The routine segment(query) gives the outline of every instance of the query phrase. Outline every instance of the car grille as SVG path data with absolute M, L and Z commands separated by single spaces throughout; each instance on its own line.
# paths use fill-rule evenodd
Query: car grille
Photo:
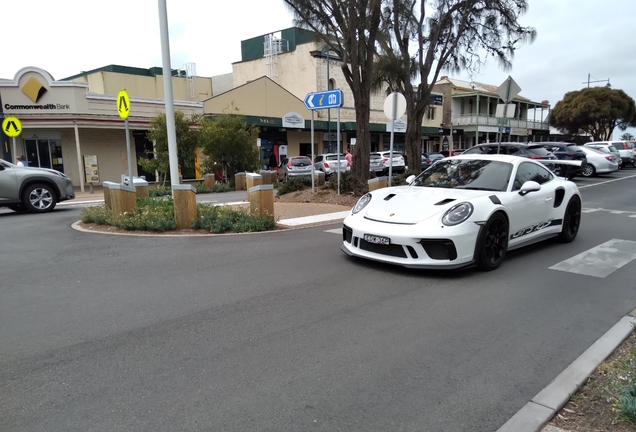
M 448 239 L 423 239 L 419 241 L 423 247 L 426 253 L 431 259 L 440 260 L 455 260 L 457 257 L 457 253 L 456 248 L 452 240 Z
M 343 225 L 343 241 L 350 243 L 352 242 L 352 233 L 353 235 L 352 229 L 345 225 Z
M 404 248 L 400 245 L 395 244 L 383 245 L 379 245 L 365 241 L 364 239 L 360 239 L 359 244 L 360 249 L 371 252 L 379 254 L 402 258 L 407 258 Z

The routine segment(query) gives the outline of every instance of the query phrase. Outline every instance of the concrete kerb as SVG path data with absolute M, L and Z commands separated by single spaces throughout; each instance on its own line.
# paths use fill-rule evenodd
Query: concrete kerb
M 575 360 L 549 384 L 534 397 L 501 427 L 496 432 L 538 432 L 567 403 L 572 395 L 576 393 L 598 366 L 616 350 L 632 332 L 636 321 L 636 308 L 620 320 Z

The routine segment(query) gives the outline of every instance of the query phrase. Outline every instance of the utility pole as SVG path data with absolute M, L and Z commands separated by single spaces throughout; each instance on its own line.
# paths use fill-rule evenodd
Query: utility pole
M 590 88 L 590 83 L 607 82 L 606 87 L 611 87 L 610 80 L 609 78 L 605 80 L 600 80 L 594 79 L 596 80 L 591 80 L 591 78 L 595 78 L 588 73 L 588 77 L 586 82 L 583 82 L 583 84 L 587 84 L 587 88 Z

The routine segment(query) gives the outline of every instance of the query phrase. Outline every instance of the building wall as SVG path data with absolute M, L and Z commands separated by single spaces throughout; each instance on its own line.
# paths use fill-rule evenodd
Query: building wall
M 149 76 L 145 76 L 104 71 L 102 71 L 72 79 L 76 82 L 86 82 L 89 86 L 89 91 L 100 94 L 117 95 L 120 90 L 126 89 L 130 97 L 138 97 L 158 99 L 164 99 L 163 75 Z M 202 101 L 212 96 L 212 82 L 211 78 L 199 77 L 194 77 L 195 87 L 195 96 L 191 98 L 187 84 L 187 79 L 183 77 L 172 77 L 173 97 L 176 100 L 191 101 Z

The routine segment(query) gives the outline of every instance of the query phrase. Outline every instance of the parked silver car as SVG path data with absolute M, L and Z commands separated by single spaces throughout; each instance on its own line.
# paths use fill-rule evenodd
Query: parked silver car
M 376 173 L 384 171 L 384 165 L 382 161 L 382 156 L 378 153 L 371 153 L 370 156 L 370 171 Z
M 299 177 L 306 177 L 311 178 L 312 172 L 311 159 L 306 156 L 293 156 L 283 160 L 278 170 L 278 177 L 279 181 L 285 181 L 290 178 Z
M 591 142 L 589 143 L 585 143 L 583 147 L 589 147 L 603 152 L 611 155 L 614 162 L 616 162 L 620 169 L 623 165 L 623 160 L 618 150 L 609 142 Z
M 326 177 L 329 177 L 333 173 L 349 171 L 350 170 L 350 166 L 344 154 L 340 154 L 340 169 L 338 169 L 338 154 L 336 153 L 318 154 L 314 159 L 314 164 L 315 170 L 318 170 L 324 172 Z
M 604 173 L 608 173 L 616 171 L 619 169 L 618 163 L 611 153 L 607 153 L 588 146 L 580 146 L 579 148 L 583 150 L 586 154 L 587 164 L 581 175 L 585 177 L 589 177 Z
M 383 173 L 388 174 L 389 170 L 389 166 L 392 166 L 392 174 L 404 172 L 406 169 L 404 156 L 400 152 L 393 151 L 393 155 L 392 164 L 389 160 L 390 156 L 390 151 L 381 151 L 383 152 L 371 153 L 372 155 L 376 154 L 381 156 L 382 160 L 383 168 Z
M 0 159 L 0 206 L 7 207 L 15 211 L 25 211 L 39 213 L 52 211 L 58 202 L 74 199 L 75 195 L 71 179 L 61 172 L 52 169 L 18 166 Z

